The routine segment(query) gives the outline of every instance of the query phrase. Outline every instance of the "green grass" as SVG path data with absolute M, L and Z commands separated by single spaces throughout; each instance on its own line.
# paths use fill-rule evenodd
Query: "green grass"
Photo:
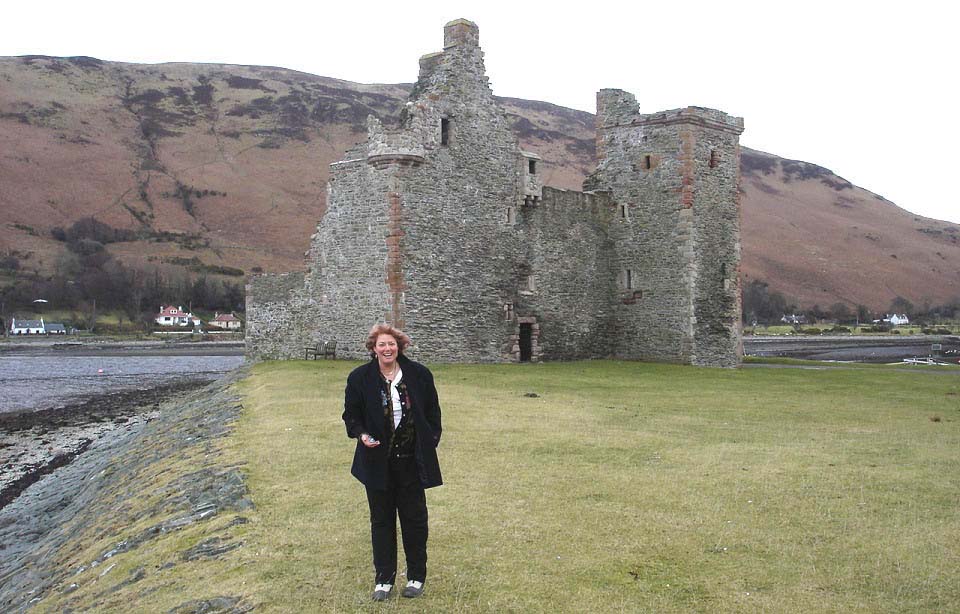
M 341 612 L 395 610 L 418 612 L 943 612 L 960 610 L 960 375 L 878 369 L 716 369 L 606 361 L 535 365 L 435 365 L 445 430 L 439 453 L 446 484 L 427 493 L 430 514 L 429 569 L 425 597 L 376 605 L 369 602 L 373 579 L 364 488 L 348 474 L 354 448 L 340 421 L 345 377 L 356 364 L 337 360 L 259 363 L 240 385 L 245 412 L 222 452 L 225 462 L 244 464 L 255 505 L 249 523 L 229 530 L 245 544 L 219 559 L 182 565 L 115 592 L 110 603 L 136 603 L 140 611 L 165 611 L 186 599 L 239 594 L 259 612 Z M 117 558 L 127 569 L 139 563 L 120 557 L 140 556 L 150 569 L 214 530 L 216 526 L 163 537 Z
M 784 611 L 945 611 L 960 608 L 960 457 L 960 377 L 864 370 L 724 370 L 602 361 L 532 366 L 436 366 L 446 429 L 439 453 L 447 485 L 427 492 L 431 515 L 430 570 L 425 599 L 413 603 L 393 602 L 391 608 L 440 611 Z M 257 515 L 246 552 L 245 585 L 265 611 L 366 610 L 372 581 L 366 505 L 362 487 L 348 475 L 353 446 L 339 420 L 345 376 L 352 363 L 290 362 L 261 364 L 242 386 L 247 412 L 235 437 L 236 453 L 247 458 Z

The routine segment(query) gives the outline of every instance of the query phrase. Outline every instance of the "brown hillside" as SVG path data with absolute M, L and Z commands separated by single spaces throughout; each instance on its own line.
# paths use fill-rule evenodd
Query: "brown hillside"
M 33 56 L 0 59 L 0 254 L 15 254 L 25 268 L 52 273 L 64 248 L 49 233 L 87 215 L 118 228 L 138 230 L 140 240 L 109 245 L 110 252 L 129 263 L 174 268 L 189 262 L 253 270 L 280 271 L 301 268 L 311 234 L 324 209 L 328 165 L 363 137 L 368 113 L 393 123 L 409 90 L 409 85 L 363 85 L 276 68 L 199 64 L 138 65 L 102 62 L 91 58 L 54 58 Z M 960 227 L 917 217 L 819 167 L 743 149 L 743 271 L 746 279 L 761 279 L 805 305 L 828 305 L 840 300 L 883 309 L 896 294 L 918 302 L 941 302 L 960 295 Z M 540 153 L 547 185 L 577 189 L 594 164 L 593 115 L 545 103 L 503 98 L 523 148 Z

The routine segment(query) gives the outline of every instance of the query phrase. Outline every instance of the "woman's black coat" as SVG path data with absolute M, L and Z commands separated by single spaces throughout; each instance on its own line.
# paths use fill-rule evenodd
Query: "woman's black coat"
M 348 436 L 358 439 L 351 471 L 352 475 L 369 488 L 379 490 L 387 489 L 389 433 L 385 432 L 386 424 L 381 394 L 381 377 L 377 359 L 373 358 L 370 362 L 353 370 L 347 380 L 343 418 Z M 398 359 L 410 402 L 416 433 L 415 453 L 420 480 L 424 488 L 442 485 L 442 480 L 436 451 L 441 435 L 441 413 L 432 373 L 424 366 L 407 358 L 401 354 Z M 383 443 L 375 448 L 367 448 L 359 439 L 364 432 Z

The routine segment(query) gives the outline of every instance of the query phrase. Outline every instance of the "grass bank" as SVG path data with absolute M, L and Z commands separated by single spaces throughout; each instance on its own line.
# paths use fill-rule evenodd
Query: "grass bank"
M 387 606 L 414 611 L 767 611 L 945 611 L 960 608 L 960 377 L 864 370 L 723 370 L 601 361 L 531 366 L 440 366 L 435 369 L 444 411 L 445 434 L 439 451 L 447 485 L 428 493 L 431 516 L 430 567 L 427 594 L 422 601 Z M 352 449 L 339 420 L 344 377 L 353 364 L 338 362 L 289 362 L 261 364 L 241 387 L 247 409 L 232 444 L 246 459 L 256 511 L 241 567 L 244 584 L 266 611 L 367 610 L 372 581 L 365 500 L 361 486 L 348 475 Z

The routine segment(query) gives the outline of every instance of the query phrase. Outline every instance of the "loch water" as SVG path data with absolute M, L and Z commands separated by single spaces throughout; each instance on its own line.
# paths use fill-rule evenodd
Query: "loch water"
M 41 409 L 65 406 L 93 396 L 128 390 L 143 390 L 183 380 L 213 380 L 244 363 L 243 355 L 197 355 L 76 356 L 51 354 L 31 355 L 7 354 L 0 355 L 0 412 Z

